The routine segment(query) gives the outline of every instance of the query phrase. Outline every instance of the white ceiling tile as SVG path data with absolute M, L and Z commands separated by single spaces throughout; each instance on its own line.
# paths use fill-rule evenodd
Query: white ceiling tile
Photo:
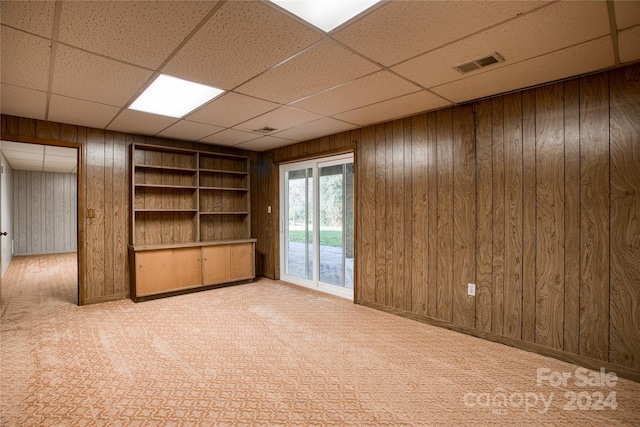
M 224 4 L 216 13 L 172 59 L 162 71 L 175 76 L 225 89 L 230 89 L 283 60 L 319 40 L 321 36 L 293 19 L 260 2 L 232 1 Z
M 294 107 L 324 115 L 331 115 L 350 110 L 385 100 L 421 90 L 419 87 L 387 71 L 381 71 L 361 78 L 329 90 L 314 95 L 292 104 Z
M 278 108 L 279 104 L 273 103 L 239 94 L 229 92 L 217 98 L 208 104 L 185 117 L 185 119 L 192 121 L 226 127 L 230 127 L 259 115 Z
M 32 162 L 15 160 L 11 160 L 7 159 L 14 170 L 33 171 L 42 171 L 43 167 L 41 162 L 40 164 Z
M 614 0 L 614 8 L 616 20 L 617 29 L 623 29 L 640 24 L 640 1 L 636 0 Z
M 544 7 L 526 15 L 460 41 L 435 50 L 393 67 L 394 71 L 428 88 L 432 87 L 498 68 L 508 66 L 520 61 L 551 52 L 608 34 L 610 30 L 606 2 L 561 2 Z M 492 65 L 485 69 L 477 70 L 464 74 L 454 70 L 453 66 L 487 55 L 496 51 L 505 58 L 505 62 Z
M 440 46 L 528 11 L 543 4 L 539 1 L 520 2 L 515 1 L 391 1 L 336 34 L 335 39 L 385 65 L 389 66 Z
M 260 138 L 247 142 L 236 145 L 235 148 L 260 152 L 270 150 L 276 148 L 286 146 L 292 144 L 296 142 L 286 139 L 279 138 L 272 136 L 265 136 Z
M 50 41 L 46 39 L 21 32 L 8 27 L 2 26 L 0 30 L 1 48 L 2 57 L 1 78 L 2 83 L 14 85 L 44 91 L 48 90 L 48 84 L 50 56 Z
M 54 20 L 55 2 L 51 1 L 3 1 L 0 7 L 1 15 L 0 19 L 2 24 L 34 34 L 50 38 L 52 35 Z
M 193 1 L 64 1 L 62 5 L 58 41 L 93 52 L 135 64 L 155 69 L 159 67 L 199 23 L 206 14 L 216 5 L 216 1 L 197 2 Z
M 640 25 L 620 32 L 618 34 L 618 41 L 620 60 L 622 63 L 634 61 L 640 59 Z
M 47 164 L 45 163 L 43 170 L 44 172 L 59 173 L 70 173 L 74 170 L 75 166 L 59 165 L 51 164 Z
M 6 158 L 11 159 L 21 160 L 28 161 L 40 161 L 41 163 L 44 156 L 42 152 L 41 153 L 21 151 L 15 151 L 3 148 L 3 152 Z
M 210 136 L 204 138 L 199 142 L 204 142 L 214 144 L 226 146 L 231 146 L 254 139 L 259 138 L 261 135 L 249 132 L 242 131 L 233 129 L 227 129 L 225 130 Z
M 64 147 L 52 146 L 45 146 L 44 151 L 47 156 L 53 155 L 62 157 L 71 158 L 75 161 L 77 157 L 77 149 Z
M 275 133 L 272 136 L 284 138 L 297 141 L 305 141 L 328 135 L 339 133 L 356 128 L 358 126 L 353 124 L 325 117 L 318 120 L 300 125 L 290 129 Z
M 22 152 L 31 153 L 35 153 L 44 154 L 44 146 L 40 144 L 21 143 L 9 141 L 2 141 L 2 150 L 5 151 Z
M 110 121 L 117 115 L 120 109 L 113 106 L 52 94 L 50 103 L 48 119 L 56 122 L 86 126 L 101 129 L 105 128 Z
M 115 106 L 123 107 L 152 76 L 152 72 L 147 70 L 105 58 L 59 44 L 56 54 L 52 92 L 61 95 Z
M 46 154 L 44 157 L 44 163 L 46 164 L 69 165 L 75 165 L 76 163 L 76 158 L 74 157 L 61 156 Z
M 46 92 L 39 91 L 10 85 L 2 84 L 0 88 L 0 111 L 4 114 L 28 118 L 44 120 L 46 116 L 46 106 L 47 96 Z
M 285 104 L 374 72 L 381 68 L 330 41 L 324 41 L 293 58 L 273 68 L 237 89 L 238 92 Z
M 195 141 L 223 130 L 225 129 L 222 127 L 215 126 L 183 120 L 181 120 L 159 133 L 157 136 L 191 141 Z
M 471 76 L 467 78 L 446 84 L 432 89 L 436 93 L 455 102 L 463 102 L 544 83 L 609 67 L 614 65 L 612 45 L 610 35 L 602 38 L 511 65 Z
M 319 115 L 305 111 L 289 107 L 281 107 L 277 109 L 240 124 L 235 127 L 235 129 L 247 131 L 255 131 L 266 126 L 279 130 L 283 130 L 321 118 Z
M 426 91 L 421 91 L 361 108 L 335 115 L 335 118 L 348 122 L 364 126 L 369 124 L 381 122 L 439 108 L 450 105 L 447 101 Z
M 146 135 L 155 135 L 178 121 L 178 119 L 126 109 L 117 116 L 106 129 L 123 132 Z

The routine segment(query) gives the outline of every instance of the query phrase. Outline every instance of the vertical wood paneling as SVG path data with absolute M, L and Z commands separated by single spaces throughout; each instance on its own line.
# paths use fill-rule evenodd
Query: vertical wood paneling
M 393 275 L 391 281 L 393 285 L 390 292 L 391 298 L 391 306 L 398 308 L 403 308 L 403 303 L 405 287 L 405 262 L 406 264 L 404 218 L 405 208 L 404 204 L 405 198 L 404 165 L 404 135 L 403 122 L 397 119 L 393 124 L 392 196 L 393 209 L 392 226 L 393 241 L 392 260 L 388 265 L 393 265 Z
M 360 248 L 358 260 L 360 268 L 359 273 L 361 279 L 358 287 L 359 299 L 375 303 L 375 252 L 376 239 L 375 232 L 375 188 L 376 184 L 375 167 L 375 127 L 368 127 L 363 129 L 360 147 L 358 164 L 360 173 L 358 181 L 360 189 L 360 202 L 358 206 L 358 215 L 361 219 L 358 235 Z
M 26 213 L 27 205 L 27 186 L 26 171 L 15 170 L 14 173 L 14 227 L 14 246 L 15 254 L 27 253 L 27 217 Z M 23 214 L 19 216 L 18 212 L 23 212 Z
M 393 123 L 388 123 L 385 127 L 385 149 L 386 153 L 385 158 L 386 162 L 385 173 L 386 171 L 385 184 L 385 221 L 383 228 L 385 231 L 385 272 L 386 276 L 385 281 L 385 305 L 394 307 L 394 289 L 402 284 L 394 283 L 395 266 L 393 261 L 394 239 L 394 203 L 393 192 L 394 188 L 393 183 L 394 174 L 393 165 Z
M 564 131 L 565 153 L 565 183 L 564 226 L 565 230 L 564 287 L 565 300 L 564 325 L 564 341 L 563 350 L 579 354 L 579 335 L 574 332 L 580 328 L 580 241 L 580 199 L 581 195 L 580 182 L 580 87 L 578 79 L 564 83 Z
M 437 154 L 437 113 L 429 113 L 427 116 L 427 144 L 428 178 L 428 201 L 427 256 L 428 261 L 427 282 L 428 289 L 427 294 L 427 313 L 429 317 L 437 317 L 437 246 L 438 238 L 437 229 L 438 217 L 437 166 L 438 157 Z
M 536 122 L 536 166 L 537 190 L 536 277 L 536 330 L 535 339 L 536 343 L 561 350 L 563 344 L 564 278 L 564 162 L 563 101 L 562 84 L 555 84 L 536 89 L 536 103 L 537 107 Z
M 114 150 L 113 131 L 105 131 L 104 159 L 104 228 L 104 292 L 110 295 L 114 293 L 113 285 L 114 281 L 114 232 L 113 227 L 114 221 L 108 219 L 113 219 L 114 209 L 114 193 L 113 170 Z
M 467 294 L 467 283 L 475 283 L 476 275 L 475 244 L 476 218 L 475 141 L 473 106 L 466 106 L 453 109 L 453 154 L 454 176 L 454 248 L 453 313 L 453 322 L 459 325 L 469 327 L 475 327 L 475 299 Z
M 86 235 L 88 243 L 86 253 L 87 263 L 89 267 L 86 272 L 87 278 L 87 286 L 86 299 L 98 298 L 103 295 L 109 295 L 105 286 L 105 244 L 104 240 L 105 204 L 105 183 L 104 166 L 105 144 L 105 131 L 86 129 L 86 175 L 87 179 L 86 192 L 86 203 L 88 209 L 95 209 L 95 218 L 87 220 Z
M 492 333 L 502 335 L 504 330 L 504 268 L 505 238 L 504 234 L 505 224 L 504 166 L 504 140 L 503 136 L 504 116 L 504 99 L 502 97 L 492 99 L 492 121 L 493 165 L 493 199 L 492 203 L 493 209 L 493 275 L 492 298 Z
M 490 332 L 492 328 L 492 321 L 493 245 L 493 203 L 493 189 L 492 182 L 493 178 L 492 131 L 492 100 L 485 100 L 478 103 L 476 107 L 476 152 L 477 196 L 477 225 L 476 248 L 476 313 L 475 326 L 480 330 Z
M 69 203 L 67 198 L 65 198 L 64 207 L 64 242 L 65 248 L 70 248 L 72 239 L 71 236 L 72 231 L 71 220 L 71 213 L 76 203 Z M 64 188 L 64 193 L 67 194 L 71 191 L 71 183 L 66 178 L 63 182 Z
M 640 120 L 640 66 L 635 66 L 611 72 L 610 114 L 611 138 L 610 153 L 611 171 L 611 187 L 610 248 L 611 252 L 610 275 L 610 327 L 609 356 L 610 362 L 640 371 L 640 170 Z
M 377 125 L 375 128 L 376 169 L 375 167 L 376 180 L 375 187 L 375 231 L 376 235 L 375 258 L 375 302 L 384 305 L 386 293 L 386 235 L 386 167 L 386 133 L 384 125 Z
M 411 303 L 410 311 L 421 314 L 427 314 L 428 292 L 427 272 L 428 268 L 428 189 L 429 178 L 428 171 L 426 124 L 427 116 L 423 114 L 413 117 L 411 125 L 411 153 L 410 157 L 411 177 L 411 230 L 410 237 L 412 258 L 410 271 L 412 288 Z
M 413 295 L 412 288 L 413 284 L 412 277 L 412 239 L 408 236 L 412 236 L 414 232 L 412 220 L 412 176 L 411 172 L 412 146 L 412 122 L 410 117 L 403 120 L 403 131 L 404 135 L 403 142 L 404 190 L 404 201 L 403 212 L 404 222 L 401 240 L 404 245 L 404 268 L 403 272 L 404 280 L 404 286 L 402 302 L 402 308 L 408 311 L 412 311 L 412 299 Z
M 453 292 L 452 288 L 453 282 L 453 176 L 452 109 L 437 112 L 437 167 L 438 179 L 437 183 L 438 199 L 438 214 L 437 235 L 438 239 L 437 250 L 437 318 L 446 321 L 452 321 L 453 301 Z
M 77 178 L 75 174 L 69 174 L 33 171 L 14 171 L 14 217 L 16 221 L 14 229 L 15 249 L 15 255 L 43 254 L 68 252 L 77 250 L 68 243 L 77 238 L 76 229 L 68 227 L 72 217 L 72 208 L 65 212 L 65 206 L 77 207 L 75 192 Z
M 113 219 L 112 223 L 113 237 L 113 290 L 114 294 L 125 294 L 129 290 L 128 283 L 129 275 L 127 249 L 127 229 L 129 210 L 129 170 L 126 139 L 124 135 L 116 132 L 113 136 L 113 189 L 114 193 L 113 198 Z
M 55 199 L 54 188 L 54 178 L 55 174 L 49 172 L 45 174 L 45 199 L 46 199 L 44 212 L 45 218 L 45 242 L 46 246 L 44 250 L 46 253 L 50 253 L 54 252 L 55 240 L 54 234 L 55 230 L 55 224 L 54 220 L 55 212 L 53 208 Z
M 608 360 L 609 316 L 609 140 L 608 136 L 609 124 L 608 79 L 606 74 L 599 74 L 580 79 L 580 131 L 581 139 L 580 152 L 581 186 L 581 251 L 582 255 L 581 272 L 582 285 L 580 295 L 580 354 L 600 360 Z
M 504 328 L 503 332 L 505 336 L 521 340 L 522 328 L 522 300 L 523 290 L 522 279 L 523 257 L 523 237 L 522 233 L 523 221 L 523 208 L 522 129 L 522 103 L 520 92 L 504 96 L 504 145 L 505 207 L 505 245 L 503 322 Z
M 533 343 L 535 339 L 536 293 L 536 177 L 535 107 L 535 90 L 527 90 L 522 93 L 523 129 L 523 241 L 524 245 L 523 264 L 523 305 L 522 328 L 522 339 L 527 342 Z

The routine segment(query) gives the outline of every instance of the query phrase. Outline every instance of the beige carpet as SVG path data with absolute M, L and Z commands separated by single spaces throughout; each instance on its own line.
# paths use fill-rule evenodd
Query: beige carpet
M 127 300 L 84 307 L 75 306 L 74 255 L 16 258 L 3 282 L 1 340 L 1 426 L 139 426 L 408 425 L 637 425 L 640 421 L 640 384 L 622 379 L 601 387 L 580 386 L 578 366 L 386 314 L 333 297 L 270 280 L 137 304 Z M 570 374 L 566 386 L 552 387 L 550 381 Z M 541 385 L 537 383 L 537 368 L 545 369 Z M 53 274 L 44 268 L 53 262 Z

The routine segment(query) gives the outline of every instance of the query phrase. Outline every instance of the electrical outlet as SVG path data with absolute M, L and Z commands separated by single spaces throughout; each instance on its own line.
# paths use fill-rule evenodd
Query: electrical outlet
M 471 296 L 475 296 L 476 292 L 476 285 L 473 283 L 468 283 L 468 295 Z

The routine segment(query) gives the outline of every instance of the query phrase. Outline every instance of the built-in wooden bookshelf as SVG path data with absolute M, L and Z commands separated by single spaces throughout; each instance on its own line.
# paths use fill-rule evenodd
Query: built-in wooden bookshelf
M 254 277 L 254 261 L 255 239 L 250 239 L 250 226 L 249 161 L 247 157 L 229 154 L 133 143 L 131 147 L 131 213 L 130 217 L 131 297 L 135 300 L 187 289 L 198 289 L 208 285 L 251 279 Z M 173 278 L 160 281 L 152 271 L 152 264 L 171 270 L 174 263 L 183 270 L 200 264 L 200 273 L 192 271 Z M 243 267 L 238 270 L 237 265 L 231 265 L 232 253 L 241 252 Z M 226 277 L 224 281 L 211 281 L 213 277 Z

